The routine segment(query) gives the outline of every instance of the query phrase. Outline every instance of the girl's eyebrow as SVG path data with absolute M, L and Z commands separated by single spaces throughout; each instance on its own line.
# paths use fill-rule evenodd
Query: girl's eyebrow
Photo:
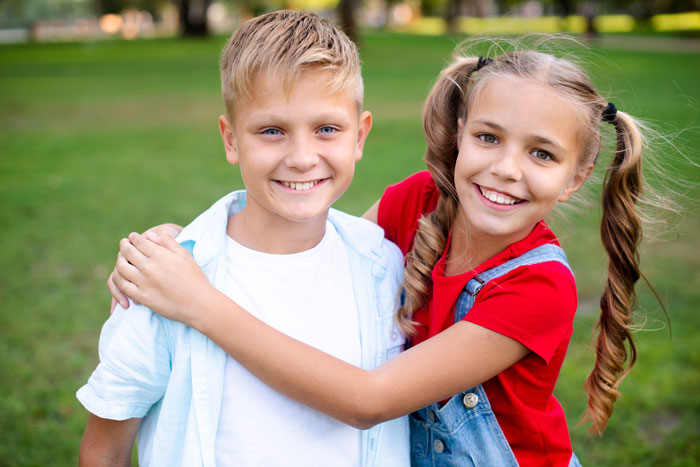
M 482 119 L 478 119 L 473 121 L 474 124 L 482 124 L 489 127 L 494 128 L 492 129 L 503 131 L 504 127 L 494 122 Z
M 534 141 L 540 144 L 545 144 L 550 146 L 560 151 L 564 151 L 563 146 L 555 141 L 546 137 L 537 135 L 532 135 L 530 138 Z M 478 119 L 473 121 L 474 124 L 481 124 L 489 127 L 495 130 L 504 131 L 504 127 L 494 122 L 487 120 L 482 119 Z
M 553 147 L 559 151 L 565 152 L 564 148 L 558 143 L 548 138 L 540 136 L 535 135 L 531 138 L 535 141 L 541 144 L 549 145 Z

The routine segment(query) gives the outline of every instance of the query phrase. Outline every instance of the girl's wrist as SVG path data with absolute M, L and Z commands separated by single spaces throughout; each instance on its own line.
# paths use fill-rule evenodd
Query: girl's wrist
M 206 291 L 199 296 L 198 305 L 187 314 L 188 320 L 184 323 L 205 335 L 208 335 L 208 330 L 217 325 L 219 312 L 220 307 L 224 306 L 227 297 L 221 292 L 212 286 L 208 286 Z

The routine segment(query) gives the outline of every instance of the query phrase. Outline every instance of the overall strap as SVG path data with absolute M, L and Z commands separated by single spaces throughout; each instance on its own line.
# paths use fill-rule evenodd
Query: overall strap
M 542 263 L 552 261 L 556 261 L 564 265 L 571 271 L 565 253 L 559 246 L 552 244 L 545 244 L 526 252 L 521 255 L 506 262 L 500 265 L 485 271 L 477 275 L 466 284 L 458 299 L 455 307 L 454 318 L 455 323 L 462 320 L 474 303 L 476 295 L 478 294 L 485 284 L 492 280 L 500 277 L 519 267 Z

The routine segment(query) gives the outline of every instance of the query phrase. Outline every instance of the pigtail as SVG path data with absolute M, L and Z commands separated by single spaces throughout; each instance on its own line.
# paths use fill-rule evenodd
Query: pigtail
M 415 236 L 413 249 L 407 256 L 403 282 L 406 300 L 397 312 L 397 321 L 400 328 L 405 334 L 413 334 L 416 323 L 411 319 L 413 312 L 423 306 L 429 301 L 432 285 L 432 270 L 444 250 L 449 232 L 458 208 L 458 201 L 454 184 L 454 169 L 458 151 L 457 138 L 458 134 L 458 119 L 465 116 L 465 97 L 470 76 L 477 68 L 478 62 L 477 58 L 457 58 L 452 64 L 443 70 L 425 102 L 423 113 L 423 124 L 427 146 L 425 158 L 426 164 L 435 182 L 440 195 L 436 208 L 432 213 L 422 216 Z
M 636 304 L 636 295 L 634 287 L 640 276 L 638 247 L 642 238 L 642 220 L 637 207 L 644 182 L 641 157 L 643 140 L 634 118 L 620 112 L 607 117 L 615 128 L 617 135 L 617 147 L 605 177 L 603 186 L 601 236 L 604 247 L 609 257 L 608 275 L 604 292 L 600 300 L 601 314 L 595 328 L 598 332 L 596 347 L 596 360 L 594 368 L 588 377 L 585 386 L 589 401 L 586 419 L 592 422 L 591 431 L 602 433 L 613 411 L 613 406 L 619 395 L 618 387 L 636 362 L 637 352 L 631 333 L 631 314 Z

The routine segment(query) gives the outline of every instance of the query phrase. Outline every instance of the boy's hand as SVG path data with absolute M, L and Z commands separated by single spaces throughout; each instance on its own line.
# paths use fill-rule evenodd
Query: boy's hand
M 107 280 L 107 287 L 112 296 L 110 310 L 110 314 L 113 312 L 118 302 L 126 310 L 129 306 L 129 301 L 127 295 L 122 291 L 118 285 L 121 279 L 120 277 L 115 263 L 115 267 Z M 178 235 L 182 228 L 181 226 L 170 223 L 153 226 L 144 233 L 153 232 L 174 238 Z M 117 260 L 118 261 L 122 253 L 119 253 Z
M 142 235 L 131 233 L 127 239 L 122 239 L 120 243 L 120 254 L 116 266 L 115 283 L 122 292 L 164 317 L 191 325 L 192 319 L 196 317 L 196 312 L 203 309 L 208 300 L 210 291 L 215 291 L 189 252 L 178 244 L 170 235 L 161 235 L 150 231 Z

